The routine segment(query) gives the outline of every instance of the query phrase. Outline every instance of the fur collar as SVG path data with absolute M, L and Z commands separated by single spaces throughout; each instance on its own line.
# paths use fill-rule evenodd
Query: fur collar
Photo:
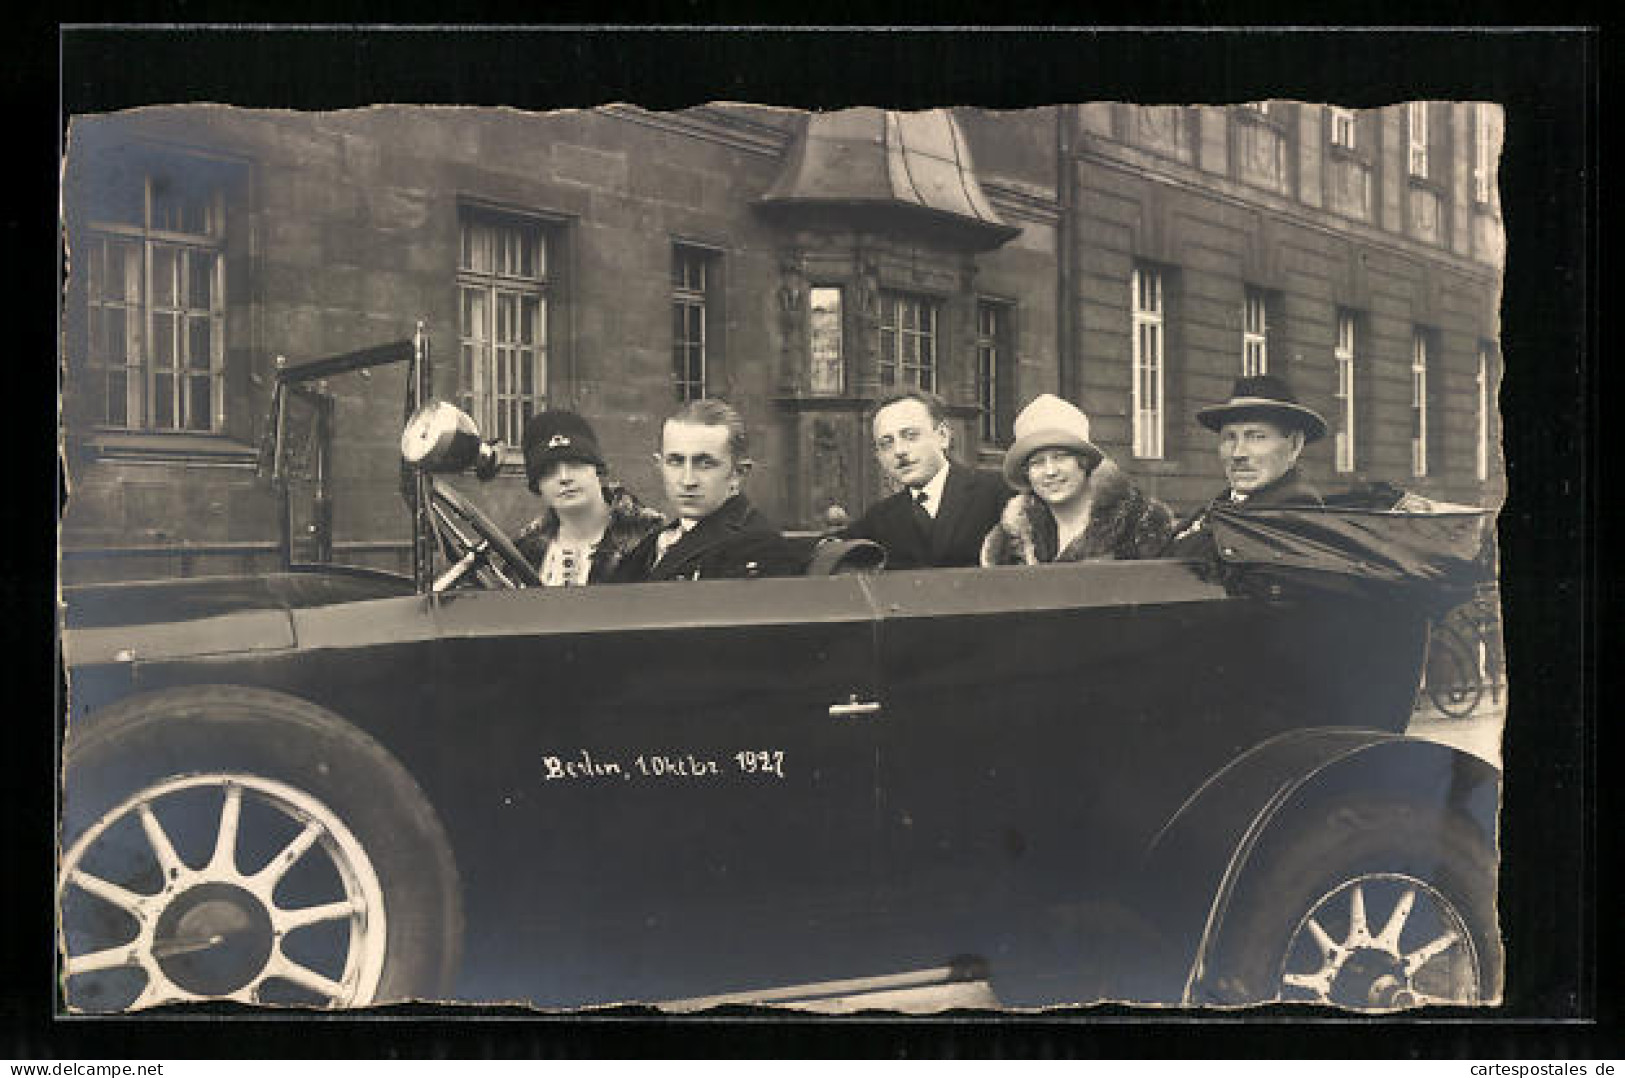
M 627 489 L 618 485 L 605 485 L 605 496 L 611 512 L 599 550 L 607 549 L 619 557 L 634 547 L 647 535 L 664 526 L 667 520 L 661 513 L 644 505 Z M 550 508 L 544 515 L 533 520 L 522 529 L 515 538 L 516 545 L 538 565 L 559 533 L 560 522 L 556 513 Z
M 1085 529 L 1063 549 L 1047 559 L 1043 556 L 1057 544 L 1055 521 L 1047 505 L 1031 491 L 1009 498 L 997 523 L 984 542 L 982 564 L 1038 564 L 1044 561 L 1073 561 L 1096 558 L 1150 556 L 1146 551 L 1159 548 L 1171 530 L 1172 516 L 1162 504 L 1145 497 L 1114 462 L 1104 459 L 1091 476 L 1092 498 L 1090 517 Z

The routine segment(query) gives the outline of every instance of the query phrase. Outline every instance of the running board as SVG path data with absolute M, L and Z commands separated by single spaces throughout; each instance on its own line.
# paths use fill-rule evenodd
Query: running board
M 721 1006 L 755 1005 L 787 1008 L 825 1014 L 843 1014 L 869 1010 L 884 1010 L 914 1014 L 927 1014 L 953 1009 L 997 1009 L 1001 1006 L 987 979 L 987 964 L 979 958 L 956 959 L 944 966 L 881 976 L 835 980 L 774 988 L 666 1001 L 656 1004 L 660 1009 L 676 1013 L 688 1013 Z

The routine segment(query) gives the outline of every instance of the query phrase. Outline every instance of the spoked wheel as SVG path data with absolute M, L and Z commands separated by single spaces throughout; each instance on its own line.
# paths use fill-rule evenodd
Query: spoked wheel
M 1500 1000 L 1501 952 L 1495 914 L 1496 855 L 1483 830 L 1461 810 L 1399 800 L 1330 802 L 1309 810 L 1262 843 L 1228 901 L 1225 915 L 1208 947 L 1201 976 L 1188 990 L 1187 1003 L 1233 1005 L 1272 1002 L 1312 1003 L 1365 1011 L 1389 1011 L 1431 1005 L 1471 1006 Z
M 341 1008 L 374 998 L 383 966 L 388 915 L 378 874 L 365 850 L 331 809 L 289 785 L 251 775 L 215 774 L 177 778 L 145 789 L 96 821 L 64 857 L 59 902 L 77 915 L 64 921 L 64 966 L 71 998 L 99 999 L 125 1010 L 178 1001 L 220 998 L 255 1004 L 277 1002 Z M 154 884 L 156 890 L 132 889 L 97 873 L 145 854 L 151 863 L 126 882 Z M 183 831 L 208 849 L 200 864 L 182 855 L 170 830 Z M 122 999 L 139 982 L 135 997 Z
M 1440 712 L 1452 718 L 1464 718 L 1471 715 L 1482 700 L 1484 688 L 1476 655 L 1461 636 L 1453 629 L 1435 626 L 1430 636 L 1426 667 L 1426 689 L 1429 699 Z
M 1406 875 L 1375 873 L 1347 881 L 1320 898 L 1300 922 L 1289 941 L 1280 980 L 1280 999 L 1364 1009 L 1399 1009 L 1434 1003 L 1471 1004 L 1482 1001 L 1481 966 L 1465 916 L 1443 894 L 1425 882 Z
M 75 723 L 66 740 L 58 909 L 63 997 L 73 1011 L 122 1011 L 202 999 L 320 1008 L 355 1007 L 400 1000 L 445 998 L 457 970 L 463 930 L 459 876 L 446 835 L 419 785 L 386 748 L 330 711 L 280 693 L 236 686 L 203 686 L 130 698 Z

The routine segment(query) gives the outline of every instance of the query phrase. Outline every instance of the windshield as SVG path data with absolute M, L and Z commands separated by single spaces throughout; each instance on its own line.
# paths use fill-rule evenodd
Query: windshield
M 414 575 L 413 479 L 399 480 L 398 454 L 384 451 L 362 432 L 399 429 L 403 399 L 410 408 L 427 355 L 420 338 L 300 363 L 279 362 L 275 390 L 261 445 L 259 473 L 278 498 L 279 537 L 284 566 L 348 566 Z

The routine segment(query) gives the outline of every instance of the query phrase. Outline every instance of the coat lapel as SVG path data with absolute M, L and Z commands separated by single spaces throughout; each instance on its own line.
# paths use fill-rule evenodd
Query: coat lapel
M 935 555 L 951 544 L 964 507 L 966 478 L 959 469 L 950 463 L 947 477 L 942 492 L 941 503 L 934 521 L 927 520 L 931 549 Z
M 735 501 L 726 504 L 715 513 L 701 521 L 681 536 L 654 565 L 653 575 L 660 578 L 673 577 L 680 574 L 740 527 L 749 507 L 744 502 Z

